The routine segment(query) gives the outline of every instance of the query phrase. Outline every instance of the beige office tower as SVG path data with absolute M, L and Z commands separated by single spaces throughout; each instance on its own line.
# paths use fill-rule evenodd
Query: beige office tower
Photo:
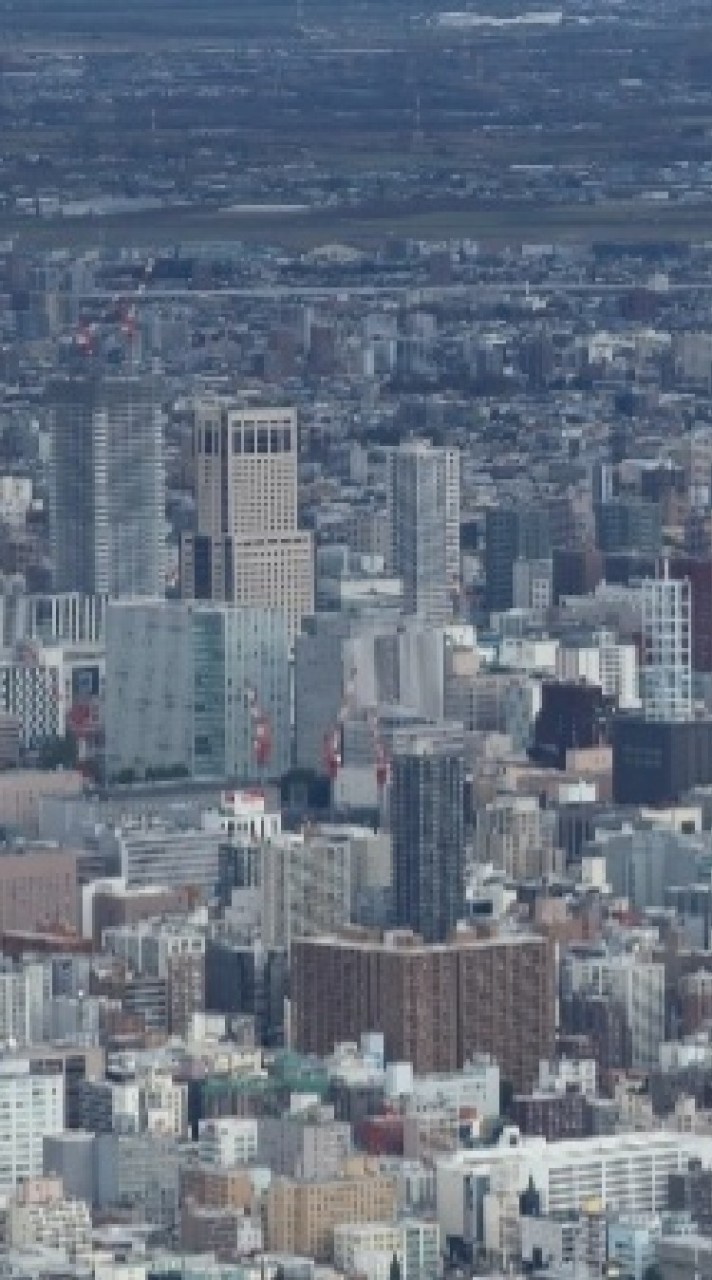
M 297 421 L 295 409 L 254 407 L 216 399 L 198 403 L 194 416 L 194 447 L 197 512 L 197 533 L 184 535 L 181 548 L 181 586 L 183 598 L 217 600 L 256 607 L 282 609 L 287 616 L 290 642 L 300 630 L 303 617 L 314 612 L 314 572 L 311 534 L 298 530 L 297 491 Z

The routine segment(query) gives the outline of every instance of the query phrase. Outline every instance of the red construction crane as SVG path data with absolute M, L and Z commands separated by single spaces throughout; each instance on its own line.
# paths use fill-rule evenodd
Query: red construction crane
M 322 749 L 322 762 L 326 773 L 332 783 L 336 780 L 342 761 L 341 727 L 338 723 L 334 728 L 324 734 Z
M 246 699 L 250 716 L 252 737 L 252 749 L 256 764 L 260 770 L 265 769 L 269 763 L 272 753 L 272 737 L 268 718 L 260 705 L 256 691 L 253 687 L 248 686 L 246 690 Z
M 260 714 L 254 722 L 253 735 L 253 749 L 257 765 L 261 770 L 267 767 L 272 753 L 272 738 L 268 720 L 264 714 Z
M 82 324 L 77 333 L 75 339 L 75 345 L 84 355 L 92 355 L 94 348 L 94 334 L 90 326 L 86 324 Z
M 355 689 L 357 669 L 352 667 L 345 683 L 343 699 L 336 722 L 333 727 L 324 734 L 322 748 L 322 761 L 324 769 L 333 784 L 343 763 L 343 727 L 355 702 Z
M 127 339 L 132 340 L 135 336 L 137 329 L 136 311 L 134 306 L 129 307 L 127 306 L 123 311 L 121 318 L 121 330 L 123 334 Z
M 389 762 L 383 742 L 379 738 L 376 740 L 375 753 L 376 777 L 379 795 L 382 793 L 389 779 Z
M 380 734 L 376 709 L 372 709 L 368 716 L 372 734 L 376 777 L 379 796 L 380 799 L 389 779 L 390 764 L 384 743 Z

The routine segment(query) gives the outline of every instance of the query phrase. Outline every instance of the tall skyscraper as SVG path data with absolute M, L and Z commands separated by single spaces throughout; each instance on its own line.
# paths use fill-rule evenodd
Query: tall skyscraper
M 691 587 L 688 579 L 674 579 L 669 577 L 668 563 L 664 561 L 661 576 L 642 582 L 643 685 L 643 702 L 645 719 L 659 721 L 687 721 L 692 716 L 692 672 L 691 649 L 692 640 Z
M 130 375 L 108 376 L 93 368 L 88 371 L 57 378 L 50 387 L 52 453 L 50 475 L 51 535 L 55 588 L 59 590 L 116 596 L 164 595 L 164 487 L 162 419 L 153 379 Z
M 424 731 L 404 736 L 402 743 L 397 745 L 392 761 L 391 820 L 396 923 L 416 930 L 428 942 L 443 941 L 462 915 L 464 904 L 464 767 L 462 742 L 451 732 Z
M 185 599 L 209 599 L 284 611 L 291 641 L 299 632 L 302 618 L 314 612 L 314 572 L 311 534 L 298 529 L 297 488 L 297 411 L 289 408 L 259 408 L 210 399 L 195 406 L 194 441 L 197 513 L 197 532 L 183 537 L 181 552 L 181 590 Z
M 403 578 L 405 609 L 436 625 L 450 620 L 452 601 L 460 586 L 460 457 L 457 449 L 435 447 L 426 442 L 407 442 L 389 452 L 388 459 L 388 504 L 392 569 Z

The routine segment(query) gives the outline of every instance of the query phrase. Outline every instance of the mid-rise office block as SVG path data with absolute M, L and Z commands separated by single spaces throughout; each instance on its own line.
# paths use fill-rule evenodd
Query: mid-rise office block
M 684 1236 L 663 1238 L 658 1243 L 656 1249 L 656 1264 L 665 1280 L 712 1280 L 712 1240 L 693 1235 L 689 1237 Z
M 133 923 L 164 915 L 187 915 L 196 907 L 198 895 L 191 892 L 189 885 L 178 884 L 174 887 L 155 888 L 149 883 L 131 888 L 123 884 L 109 884 L 93 892 L 91 903 L 91 930 L 95 946 L 100 947 L 104 929 Z M 165 883 L 164 868 L 156 867 L 154 884 Z M 127 849 L 125 854 L 127 861 L 135 865 L 132 853 Z M 195 854 L 192 848 L 186 858 L 194 859 Z M 210 884 L 211 892 L 214 887 L 214 879 Z M 147 876 L 151 875 L 145 862 Z
M 579 952 L 570 951 L 563 958 L 561 970 L 561 997 L 563 1002 L 577 996 L 604 998 L 609 1004 L 618 1006 L 624 1013 L 630 1037 L 631 1066 L 637 1070 L 652 1070 L 659 1062 L 659 1047 L 665 1036 L 665 971 L 662 963 L 627 955 L 609 955 L 604 951 L 585 949 Z
M 56 1044 L 28 1047 L 25 1051 L 31 1069 L 37 1073 L 59 1075 L 62 1079 L 64 1098 L 64 1124 L 70 1129 L 80 1128 L 79 1092 L 82 1082 L 86 1080 L 98 1080 L 103 1078 L 105 1062 L 103 1050 L 97 1046 L 62 1045 Z
M 333 1255 L 335 1228 L 346 1223 L 375 1222 L 393 1222 L 397 1206 L 397 1186 L 395 1178 L 368 1167 L 343 1172 L 341 1177 L 327 1181 L 297 1181 L 285 1178 L 273 1179 L 267 1192 L 265 1219 L 267 1248 L 272 1251 L 310 1257 L 318 1261 L 328 1261 Z
M 642 716 L 620 715 L 613 720 L 613 797 L 616 804 L 653 805 L 657 806 L 675 803 L 695 786 L 712 784 L 712 719 L 665 721 L 649 720 Z
M 105 622 L 108 599 L 107 594 L 88 595 L 78 591 L 41 594 L 27 594 L 24 589 L 24 578 L 17 586 L 13 579 L 0 585 L 0 633 L 3 647 L 11 647 L 23 641 L 35 641 L 47 646 L 58 645 L 103 644 L 105 633 Z
M 372 1274 L 373 1259 L 383 1262 L 387 1257 L 390 1264 L 395 1257 L 400 1269 L 399 1275 L 404 1272 L 403 1242 L 401 1228 L 397 1224 L 373 1222 L 375 1223 L 344 1224 L 334 1228 L 334 1265 L 337 1270 L 348 1276 Z
M 154 380 L 127 375 L 109 377 L 91 369 L 84 373 L 56 379 L 50 386 L 52 453 L 50 476 L 51 531 L 55 589 L 94 594 L 155 596 L 164 593 L 164 494 L 162 418 Z
M 281 833 L 270 839 L 222 845 L 219 853 L 221 885 L 232 886 L 225 898 L 227 905 L 231 906 L 230 915 L 250 931 L 258 932 L 265 947 L 290 947 L 293 938 L 331 932 L 348 924 L 351 919 L 356 856 L 347 835 L 307 832 L 303 834 Z
M 64 675 L 61 651 L 24 645 L 0 658 L 0 711 L 17 723 L 20 743 L 26 751 L 36 750 L 49 740 L 63 737 L 66 731 L 66 705 L 64 695 Z
M 45 1176 L 53 1175 L 61 1181 L 65 1195 L 71 1199 L 83 1201 L 92 1206 L 94 1199 L 94 1184 L 95 1134 L 89 1131 L 74 1129 L 69 1129 L 61 1133 L 46 1136 L 43 1145 L 43 1169 Z
M 394 934 L 383 940 L 369 936 L 299 940 L 292 947 L 292 1033 L 294 1048 L 326 1057 L 342 1041 L 356 1041 L 365 1030 L 383 1031 L 388 1060 L 411 1062 L 416 1073 L 457 1070 L 479 1053 L 488 1053 L 498 1063 L 502 1075 L 521 1090 L 531 1088 L 538 1075 L 539 1061 L 552 1055 L 554 1043 L 554 960 L 546 939 L 522 935 L 478 941 L 465 934 L 446 945 L 427 946 L 411 935 Z
M 65 1198 L 59 1179 L 39 1177 L 22 1183 L 10 1202 L 8 1214 L 8 1244 L 16 1250 L 48 1249 L 65 1255 L 71 1262 L 88 1263 L 92 1255 L 92 1225 L 89 1205 L 81 1201 Z
M 540 1093 L 514 1095 L 511 1108 L 511 1118 L 524 1135 L 542 1135 L 548 1142 L 585 1136 L 587 1132 L 587 1106 L 585 1097 L 578 1091 Z
M 112 604 L 108 614 L 106 740 L 108 778 L 181 777 L 256 781 L 282 775 L 289 766 L 290 746 L 289 649 L 285 618 L 279 611 L 218 604 L 197 604 L 135 601 Z
M 181 1203 L 190 1201 L 208 1208 L 249 1211 L 254 1199 L 254 1191 L 248 1170 L 242 1167 L 219 1167 L 202 1163 L 191 1163 L 181 1167 Z
M 181 1203 L 181 1223 L 180 1238 L 182 1250 L 188 1254 L 214 1255 L 220 1261 L 230 1262 L 239 1257 L 246 1256 L 253 1257 L 263 1249 L 262 1229 L 257 1216 L 253 1218 L 239 1210 L 228 1207 L 218 1208 L 200 1205 L 189 1201 Z
M 53 848 L 29 847 L 23 850 L 9 847 L 0 851 L 0 934 L 6 931 L 38 932 L 55 924 L 71 931 L 76 930 L 78 922 L 77 852 Z
M 520 1143 L 515 1136 L 495 1147 L 456 1154 L 439 1162 L 436 1169 L 438 1216 L 443 1241 L 451 1237 L 482 1248 L 495 1247 L 494 1225 L 483 1212 L 483 1201 L 493 1184 L 514 1189 L 518 1209 L 518 1196 L 532 1183 L 538 1196 L 542 1215 L 567 1214 L 580 1210 L 582 1203 L 598 1200 L 603 1207 L 636 1214 L 648 1214 L 667 1208 L 669 1175 L 687 1167 L 688 1160 L 695 1155 L 708 1167 L 712 1159 L 712 1141 L 705 1136 L 659 1132 L 645 1133 L 623 1133 L 610 1136 L 547 1143 L 542 1139 Z
M 431 1280 L 441 1272 L 440 1237 L 438 1223 L 409 1218 L 399 1224 L 377 1223 L 348 1224 L 334 1229 L 334 1265 L 348 1275 L 359 1275 L 372 1257 L 390 1266 L 393 1256 L 397 1258 L 403 1280 Z
M 100 1134 L 98 1140 L 100 1153 L 98 1157 L 100 1171 L 98 1207 L 130 1209 L 144 1221 L 173 1232 L 178 1228 L 180 1213 L 180 1173 L 184 1149 L 174 1137 L 151 1133 Z
M 514 565 L 519 560 L 531 561 L 548 559 L 551 552 L 549 518 L 544 508 L 520 506 L 489 508 L 486 515 L 485 548 L 486 604 L 490 613 L 512 609 L 514 596 Z
M 178 1035 L 188 1035 L 194 1012 L 202 1012 L 205 1008 L 205 940 L 202 934 L 178 923 L 154 921 L 131 926 L 105 929 L 104 948 L 125 962 L 137 976 L 163 980 L 166 985 L 166 1022 L 168 1031 Z
M 565 682 L 582 681 L 589 684 L 600 686 L 604 695 L 615 698 L 620 709 L 637 709 L 640 705 L 638 659 L 636 645 L 617 642 L 614 634 L 607 631 L 599 631 L 588 640 L 572 644 L 562 644 L 558 650 L 556 660 L 556 677 Z
M 321 1106 L 297 1113 L 287 1113 L 278 1118 L 264 1117 L 259 1120 L 259 1159 L 276 1174 L 301 1178 L 306 1180 L 317 1179 L 324 1181 L 338 1176 L 344 1163 L 351 1156 L 351 1124 L 335 1119 L 333 1108 Z
M 547 767 L 565 769 L 567 752 L 606 745 L 609 741 L 615 700 L 603 694 L 601 686 L 572 682 L 555 682 L 545 681 L 542 686 L 541 708 L 535 721 L 534 742 L 530 754 L 536 762 Z
M 208 939 L 206 947 L 206 1009 L 211 1012 L 246 1015 L 254 1018 L 256 1035 L 262 1045 L 273 1046 L 282 1042 L 284 1027 L 284 1011 L 288 972 L 287 955 L 285 947 L 265 948 L 261 942 L 245 942 L 234 940 L 228 937 Z
M 595 504 L 594 511 L 596 527 L 596 545 L 604 554 L 633 552 L 646 556 L 655 556 L 660 553 L 662 536 L 661 510 L 658 504 L 635 497 L 626 497 Z
M 704 1029 L 712 1016 L 712 974 L 703 970 L 681 977 L 678 986 L 679 1024 L 681 1035 L 688 1036 Z
M 181 890 L 192 889 L 205 900 L 214 895 L 218 877 L 220 831 L 189 827 L 182 828 L 148 818 L 124 821 L 102 839 L 102 846 L 117 862 L 120 875 L 128 890 L 146 895 L 146 903 L 153 901 L 156 908 L 162 904 L 155 887 L 159 885 L 179 896 Z M 150 917 L 151 912 L 138 910 L 128 913 L 125 919 L 105 920 L 103 926 L 137 923 Z M 169 896 L 165 901 L 164 910 L 171 904 Z M 134 899 L 140 909 L 141 897 Z M 155 909 L 153 915 L 161 914 Z
M 699 1232 L 708 1237 L 712 1237 L 712 1169 L 704 1167 L 699 1159 L 690 1159 L 688 1166 L 670 1175 L 668 1189 L 669 1209 L 677 1211 L 688 1211 Z
M 218 1167 L 227 1167 L 248 1164 L 256 1158 L 259 1144 L 258 1121 L 250 1118 L 225 1117 L 218 1119 L 207 1119 L 199 1121 L 198 1130 L 198 1155 L 205 1164 Z
M 492 863 L 495 868 L 503 870 L 507 876 L 518 879 L 529 876 L 530 856 L 544 850 L 553 854 L 555 834 L 555 813 L 542 809 L 537 796 L 502 795 L 497 797 L 478 811 L 475 848 L 478 862 Z
M 552 553 L 552 595 L 554 604 L 559 604 L 562 597 L 575 596 L 587 596 L 593 593 L 605 574 L 602 553 L 593 547 L 578 548 L 574 547 L 556 546 Z
M 314 572 L 311 534 L 298 529 L 297 482 L 297 422 L 295 409 L 245 406 L 217 400 L 196 405 L 194 423 L 195 476 L 198 526 L 195 534 L 184 535 L 181 548 L 181 589 L 184 598 L 223 601 L 265 610 L 280 610 L 286 618 L 290 643 L 299 632 L 303 618 L 314 612 Z

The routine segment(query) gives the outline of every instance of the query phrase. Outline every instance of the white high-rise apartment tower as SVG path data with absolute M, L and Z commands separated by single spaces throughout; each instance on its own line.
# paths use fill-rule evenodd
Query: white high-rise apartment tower
M 60 1073 L 34 1073 L 28 1060 L 9 1056 L 0 1062 L 0 1192 L 14 1192 L 20 1182 L 43 1175 L 43 1137 L 61 1133 L 64 1128 L 64 1080 Z
M 197 533 L 183 536 L 181 560 L 181 590 L 185 599 L 211 599 L 262 608 L 277 608 L 285 613 L 291 640 L 298 633 L 303 617 L 314 612 L 314 572 L 311 534 L 298 529 L 297 492 L 297 421 L 295 409 L 254 407 L 214 399 L 197 404 L 194 416 L 194 446 L 197 512 Z
M 434 447 L 429 442 L 405 442 L 388 454 L 388 504 L 392 570 L 403 578 L 405 610 L 435 625 L 447 622 L 451 616 L 453 598 L 458 594 L 460 583 L 460 455 L 457 449 Z
M 52 455 L 50 473 L 51 536 L 55 590 L 110 595 L 111 597 L 164 595 L 164 484 L 162 415 L 153 379 L 130 375 L 106 376 L 92 367 L 86 371 L 55 379 L 50 387 Z
M 661 575 L 653 579 L 645 579 L 642 584 L 643 684 L 643 702 L 645 717 L 650 720 L 663 721 L 690 720 L 692 712 L 691 606 L 691 589 L 689 579 L 678 580 L 669 578 L 668 563 L 664 562 Z

